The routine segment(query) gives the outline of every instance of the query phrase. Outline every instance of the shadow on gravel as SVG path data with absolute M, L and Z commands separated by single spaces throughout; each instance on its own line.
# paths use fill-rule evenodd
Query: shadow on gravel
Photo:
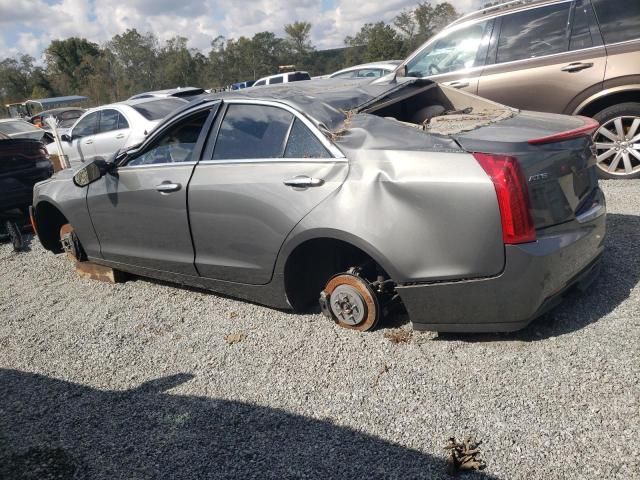
M 629 298 L 630 293 L 640 282 L 640 216 L 616 214 L 608 214 L 606 248 L 603 258 L 601 274 L 586 292 L 570 291 L 559 306 L 533 322 L 526 328 L 518 332 L 497 334 L 439 334 L 437 340 L 450 340 L 471 342 L 492 341 L 537 341 L 577 331 L 600 320 Z
M 0 369 L 0 478 L 16 480 L 27 479 L 47 480 L 56 478 L 67 479 L 197 478 L 260 479 L 315 478 L 329 479 L 360 478 L 412 478 L 447 479 L 445 458 L 437 458 L 331 423 L 298 416 L 280 410 L 237 402 L 171 394 L 166 391 L 192 379 L 193 375 L 181 374 L 146 382 L 136 389 L 124 391 L 102 391 L 68 382 L 14 370 Z M 469 479 L 490 479 L 496 478 L 479 472 L 463 477 Z

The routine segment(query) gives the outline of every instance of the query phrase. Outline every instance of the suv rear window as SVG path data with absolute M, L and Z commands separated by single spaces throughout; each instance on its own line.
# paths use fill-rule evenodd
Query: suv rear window
M 299 72 L 295 72 L 293 73 L 289 73 L 288 76 L 288 81 L 290 82 L 297 81 L 310 80 L 310 75 L 307 73 Z
M 185 101 L 177 98 L 167 98 L 165 99 L 153 100 L 131 106 L 144 117 L 148 120 L 152 121 L 159 120 L 165 117 L 170 113 L 185 104 Z
M 640 3 L 636 0 L 593 0 L 593 3 L 601 30 L 605 43 L 609 44 L 631 40 L 640 38 Z
M 539 57 L 567 51 L 568 45 L 567 27 L 569 18 L 570 4 L 569 2 L 522 11 L 502 17 L 502 23 L 498 45 L 497 62 L 500 63 Z

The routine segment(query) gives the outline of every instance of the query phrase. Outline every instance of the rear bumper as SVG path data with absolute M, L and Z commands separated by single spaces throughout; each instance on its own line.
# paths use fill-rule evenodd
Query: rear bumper
M 445 332 L 505 332 L 519 330 L 557 304 L 568 290 L 576 286 L 585 288 L 598 276 L 606 231 L 606 217 L 603 207 L 601 215 L 584 219 L 582 223 L 575 221 L 545 230 L 534 243 L 505 246 L 505 268 L 499 276 L 489 278 L 464 281 L 398 286 L 397 290 L 407 309 L 415 329 Z

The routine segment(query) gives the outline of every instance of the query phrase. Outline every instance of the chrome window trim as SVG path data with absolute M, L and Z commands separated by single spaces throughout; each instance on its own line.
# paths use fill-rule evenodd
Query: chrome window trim
M 507 66 L 515 64 L 529 62 L 544 59 L 548 59 L 557 58 L 563 56 L 574 55 L 578 52 L 586 52 L 590 50 L 605 49 L 605 45 L 600 45 L 598 46 L 585 48 L 585 49 L 572 50 L 568 51 L 536 57 L 532 57 L 524 59 L 518 60 L 513 60 L 508 62 L 489 64 L 483 68 L 488 69 L 492 67 L 496 67 Z M 606 50 L 605 53 L 606 56 Z
M 169 162 L 156 164 L 136 165 L 125 165 L 117 168 L 118 172 L 130 170 L 141 169 L 158 168 L 162 168 L 172 166 L 174 167 L 179 166 L 194 166 L 199 162 L 195 161 L 190 161 L 188 162 Z
M 304 124 L 329 152 L 334 158 L 346 158 L 344 154 L 324 135 L 312 121 L 300 112 L 286 103 L 272 100 L 250 99 L 245 99 L 237 98 L 235 99 L 223 100 L 223 103 L 230 104 L 238 104 L 257 105 L 270 106 L 283 109 L 292 114 Z M 202 159 L 201 161 L 210 161 Z M 307 160 L 315 160 L 313 159 L 304 159 Z M 272 161 L 278 159 L 271 159 Z
M 278 157 L 276 158 L 241 159 L 225 160 L 202 160 L 198 162 L 198 165 L 213 165 L 246 164 L 263 164 L 270 163 L 268 164 L 279 163 L 348 163 L 347 158 L 284 158 Z

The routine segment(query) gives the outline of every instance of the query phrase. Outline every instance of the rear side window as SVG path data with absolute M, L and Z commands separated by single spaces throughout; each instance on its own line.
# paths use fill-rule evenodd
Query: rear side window
M 318 138 L 314 136 L 308 128 L 299 119 L 295 119 L 290 133 L 285 151 L 284 158 L 328 158 L 331 157 Z
M 609 44 L 631 40 L 640 38 L 640 2 L 637 0 L 593 0 L 593 4 L 605 43 Z
M 497 62 L 500 63 L 539 57 L 567 51 L 568 47 L 567 28 L 571 3 L 563 3 L 528 10 L 504 16 L 501 21 L 501 29 L 498 43 Z
M 116 130 L 129 128 L 128 122 L 121 113 L 116 110 L 112 109 L 102 110 L 100 116 L 99 133 L 104 133 Z
M 274 77 L 269 80 L 269 84 L 276 84 L 283 83 L 283 77 L 281 76 L 277 76 L 279 77 Z
M 285 110 L 276 107 L 257 105 L 246 105 L 232 104 L 228 108 L 220 128 L 214 149 L 213 160 L 277 158 L 283 157 L 287 135 L 293 119 L 293 115 Z
M 185 101 L 177 98 L 165 98 L 167 99 L 151 100 L 140 104 L 132 105 L 132 107 L 146 119 L 152 121 L 159 120 L 165 117 L 172 112 L 185 104 Z
M 349 78 L 354 78 L 357 72 L 358 71 L 347 71 L 349 72 L 339 73 L 341 74 L 332 75 L 331 78 L 340 78 L 344 79 Z

